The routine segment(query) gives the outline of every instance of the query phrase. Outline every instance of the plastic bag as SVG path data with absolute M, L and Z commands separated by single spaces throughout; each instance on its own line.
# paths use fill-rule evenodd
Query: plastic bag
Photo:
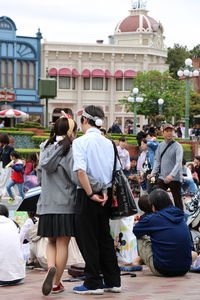
M 131 216 L 129 217 L 125 217 L 121 219 L 115 220 L 110 220 L 110 224 L 111 234 L 114 240 L 117 258 L 119 264 L 131 264 L 136 257 L 138 256 L 137 247 L 137 240 L 133 232 L 134 218 L 135 217 Z

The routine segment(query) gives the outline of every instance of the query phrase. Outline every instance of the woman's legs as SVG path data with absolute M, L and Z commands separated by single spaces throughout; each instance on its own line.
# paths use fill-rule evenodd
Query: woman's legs
M 70 239 L 70 237 L 58 237 L 56 240 L 56 259 L 55 257 L 56 264 L 55 262 L 56 269 L 56 273 L 54 279 L 54 283 L 56 286 L 60 283 L 62 275 L 63 275 L 64 269 L 66 265 L 68 257 L 68 247 Z
M 55 266 L 56 268 L 56 273 L 54 279 L 54 284 L 57 285 L 59 284 L 65 267 L 67 262 L 68 254 L 68 246 L 70 239 L 70 237 L 59 237 L 55 238 L 48 238 L 47 251 L 47 257 L 48 267 Z

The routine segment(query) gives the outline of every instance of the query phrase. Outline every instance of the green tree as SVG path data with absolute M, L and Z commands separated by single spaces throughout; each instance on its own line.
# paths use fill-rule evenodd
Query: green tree
M 171 121 L 173 116 L 174 118 L 179 119 L 183 116 L 184 112 L 184 99 L 185 91 L 184 84 L 182 81 L 175 79 L 170 76 L 169 72 L 160 73 L 159 71 L 149 71 L 147 72 L 139 72 L 137 78 L 136 76 L 134 80 L 133 85 L 139 89 L 139 93 L 144 95 L 144 102 L 137 104 L 137 113 L 143 115 L 147 118 L 152 122 L 157 123 L 162 119 L 167 121 Z M 125 98 L 118 101 L 125 104 L 127 108 L 127 111 L 133 111 L 133 107 L 132 103 L 129 103 L 127 99 L 129 97 L 125 97 Z M 159 114 L 159 110 L 158 99 L 161 98 L 164 100 L 163 109 L 163 114 L 161 117 Z
M 199 44 L 193 48 L 190 52 L 191 54 L 191 58 L 200 58 L 200 44 Z
M 195 120 L 194 116 L 196 115 L 200 115 L 200 94 L 193 91 L 192 90 L 190 97 L 190 121 L 191 125 L 194 125 L 195 124 Z
M 180 68 L 184 66 L 185 62 L 184 64 L 186 58 L 191 57 L 191 54 L 187 48 L 187 46 L 182 46 L 178 44 L 174 44 L 174 47 L 172 48 L 169 47 L 168 50 L 168 56 L 166 62 L 168 65 L 169 63 L 169 70 L 172 75 L 174 78 L 178 78 L 177 73 L 177 72 Z

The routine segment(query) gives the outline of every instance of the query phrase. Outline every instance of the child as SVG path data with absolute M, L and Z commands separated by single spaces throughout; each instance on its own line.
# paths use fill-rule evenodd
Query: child
M 10 197 L 10 198 L 7 202 L 7 203 L 11 203 L 14 201 L 14 197 L 12 192 L 11 189 L 14 185 L 17 185 L 20 195 L 22 198 L 23 200 L 24 196 L 23 173 L 23 163 L 21 159 L 20 158 L 19 160 L 20 156 L 19 152 L 15 151 L 12 151 L 10 155 L 12 161 L 6 166 L 8 167 L 12 167 L 13 170 L 11 174 L 11 179 L 6 186 L 7 192 Z

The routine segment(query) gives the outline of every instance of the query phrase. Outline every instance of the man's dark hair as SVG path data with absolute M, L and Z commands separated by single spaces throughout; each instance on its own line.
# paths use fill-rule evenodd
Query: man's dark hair
M 1 135 L 0 133 L 0 143 L 2 143 L 4 145 L 8 145 L 9 143 L 9 136 L 6 134 L 2 133 Z
M 142 142 L 146 144 L 147 144 L 148 141 L 146 141 L 148 140 L 144 138 L 140 141 Z
M 5 205 L 1 204 L 0 205 L 0 215 L 4 216 L 8 218 L 9 217 L 9 213 L 8 209 Z
M 130 161 L 134 161 L 132 160 L 137 161 L 138 160 L 138 156 L 131 156 L 130 159 Z
M 140 197 L 138 201 L 138 205 L 140 209 L 141 210 L 146 213 L 152 213 L 152 207 L 149 200 L 149 195 L 144 195 Z
M 119 142 L 126 142 L 126 141 L 125 137 L 120 137 L 119 140 Z
M 102 108 L 99 106 L 89 105 L 91 106 L 88 106 L 84 108 L 85 112 L 94 117 L 98 117 L 103 120 L 105 116 Z M 88 123 L 92 126 L 98 128 L 102 127 L 96 125 L 94 120 L 88 119 Z M 83 115 L 81 118 L 81 123 L 82 125 L 85 117 Z
M 186 161 L 183 157 L 182 162 L 183 167 L 185 164 L 186 166 Z
M 173 204 L 170 198 L 168 193 L 165 191 L 161 189 L 154 189 L 149 195 L 149 201 L 151 206 L 153 205 L 157 211 L 159 211 L 163 209 L 168 207 L 173 206 Z
M 100 128 L 100 131 L 104 133 L 105 136 L 106 134 L 106 130 L 104 128 Z
M 200 161 L 200 156 L 195 156 L 194 158 Z
M 10 154 L 10 156 L 12 156 L 16 158 L 17 159 L 21 158 L 20 157 L 20 153 L 17 151 L 12 151 Z

